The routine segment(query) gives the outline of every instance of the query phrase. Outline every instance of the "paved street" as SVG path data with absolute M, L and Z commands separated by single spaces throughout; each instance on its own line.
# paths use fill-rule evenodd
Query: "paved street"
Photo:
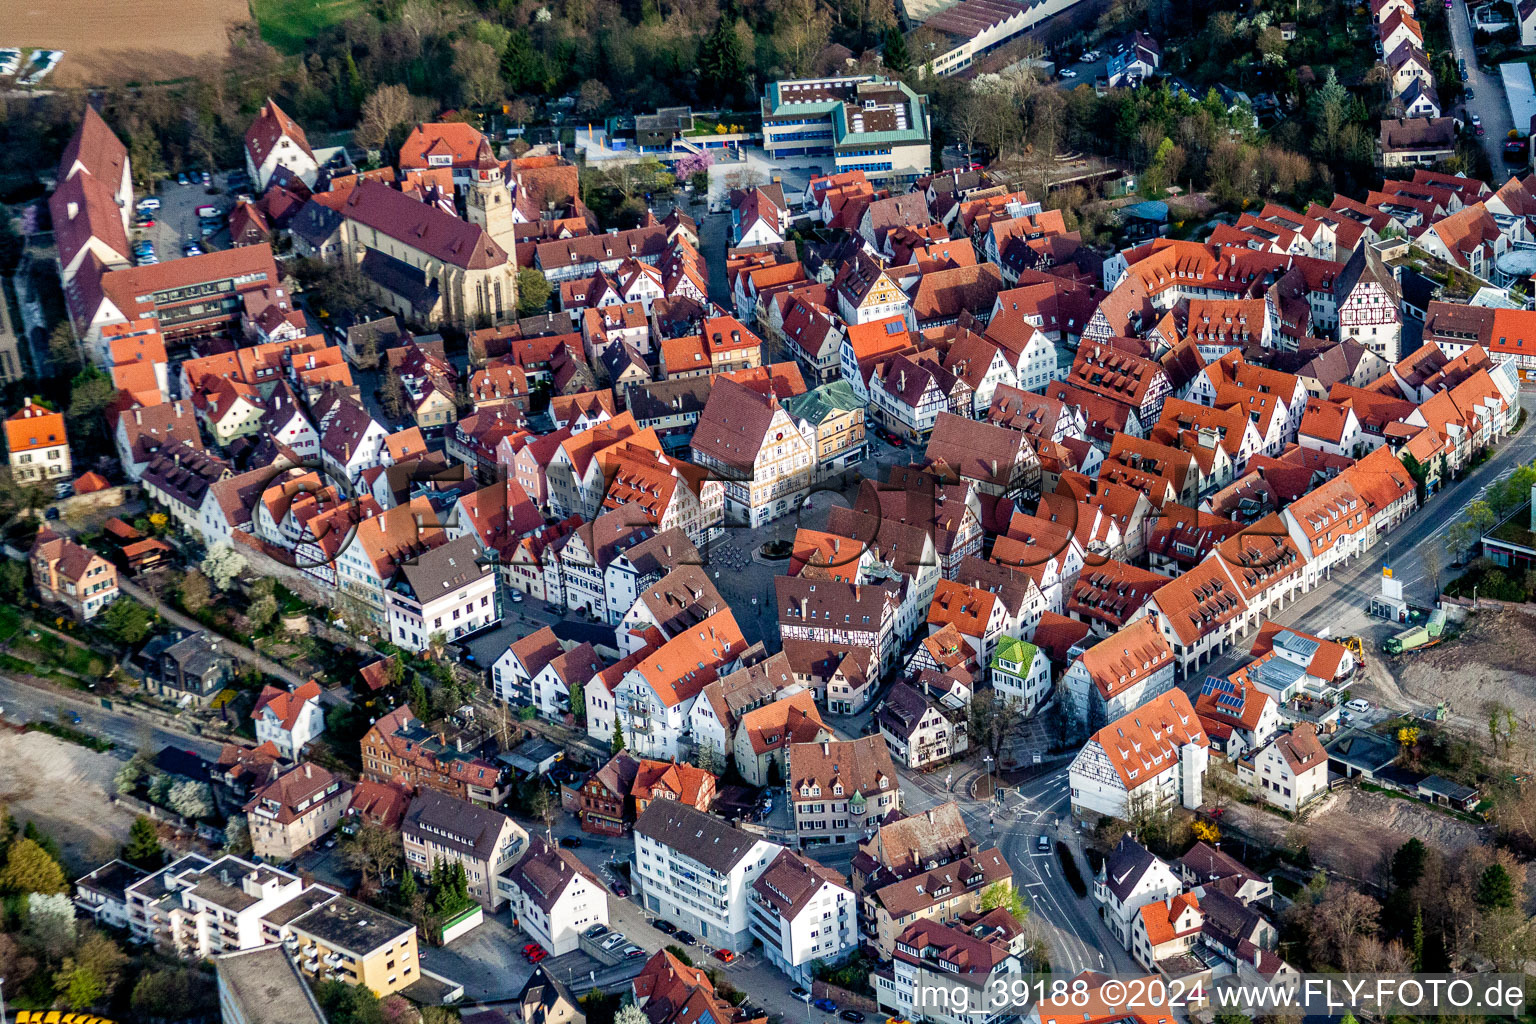
M 1470 124 L 1470 114 L 1476 113 L 1481 119 L 1486 130 L 1481 142 L 1493 169 L 1493 185 L 1497 188 L 1508 176 L 1508 166 L 1503 163 L 1502 145 L 1512 125 L 1511 118 L 1501 78 L 1496 71 L 1492 74 L 1484 74 L 1478 67 L 1478 56 L 1473 46 L 1473 31 L 1469 22 L 1467 5 L 1464 0 L 1447 13 L 1455 57 L 1464 61 L 1469 78 L 1466 85 L 1475 92 L 1472 101 L 1463 100 L 1464 115 L 1459 111 L 1445 111 L 1465 117 Z
M 1434 496 L 1400 528 L 1343 570 L 1335 572 L 1331 580 L 1276 616 L 1277 620 L 1312 632 L 1331 626 L 1335 634 L 1359 632 L 1359 627 L 1374 622 L 1369 616 L 1370 595 L 1378 593 L 1381 566 L 1389 556 L 1396 576 L 1404 581 L 1408 600 L 1425 605 L 1432 603 L 1435 590 L 1424 569 L 1422 553 L 1428 546 L 1437 549 L 1443 566 L 1442 583 L 1456 573 L 1448 568 L 1450 556 L 1444 552 L 1444 533 L 1449 525 L 1463 517 L 1469 504 L 1481 498 L 1489 486 L 1536 457 L 1536 429 L 1531 429 L 1529 417 L 1525 431 L 1505 441 L 1490 460 Z M 1528 412 L 1536 405 L 1536 394 L 1522 392 L 1521 399 Z
M 1050 947 L 1052 970 L 1072 974 L 1084 969 L 1137 972 L 1135 964 L 1102 924 L 1092 899 L 1079 899 L 1062 874 L 1054 844 L 1061 839 L 1074 851 L 1080 873 L 1091 889 L 1092 874 L 1082 853 L 1083 843 L 1070 818 L 1067 770 L 1070 759 L 1060 759 L 1015 788 L 1004 790 L 1001 809 L 968 799 L 971 785 L 981 773 L 973 764 L 959 764 L 950 769 L 923 775 L 902 774 L 908 813 L 916 813 L 954 798 L 959 803 L 961 814 L 978 844 L 997 846 L 1014 872 L 1014 883 L 1025 891 L 1030 909 L 1030 918 Z M 1048 838 L 1051 847 L 1043 852 L 1037 846 L 1041 834 Z
M 58 708 L 78 713 L 83 721 L 76 727 L 94 736 L 110 740 L 129 753 L 137 749 L 145 749 L 152 752 L 167 744 L 192 751 L 205 759 L 216 760 L 223 743 L 166 729 L 154 724 L 146 712 L 132 709 L 122 702 L 114 702 L 113 710 L 102 709 L 99 698 L 58 693 L 26 685 L 0 676 L 0 711 L 8 722 L 19 723 L 47 720 L 58 722 Z

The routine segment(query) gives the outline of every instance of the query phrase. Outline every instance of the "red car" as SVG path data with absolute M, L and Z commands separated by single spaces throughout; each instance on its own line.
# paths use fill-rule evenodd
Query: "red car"
M 528 961 L 532 964 L 537 964 L 548 956 L 548 952 L 540 948 L 528 956 Z
M 888 443 L 893 447 L 899 449 L 904 449 L 906 446 L 906 442 L 900 435 L 891 434 L 888 439 Z
M 528 943 L 523 947 L 522 952 L 524 956 L 531 959 L 537 956 L 547 955 L 547 953 L 539 943 Z
M 732 951 L 724 949 L 716 949 L 712 955 L 726 965 L 732 963 L 736 958 L 736 954 Z

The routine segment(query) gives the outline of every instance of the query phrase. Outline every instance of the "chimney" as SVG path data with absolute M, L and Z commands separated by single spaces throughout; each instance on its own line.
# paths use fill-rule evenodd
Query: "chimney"
M 304 775 L 306 779 L 312 778 L 312 768 L 310 764 L 306 762 L 304 766 Z
M 135 408 L 134 412 L 135 424 L 140 426 L 142 423 L 141 409 Z

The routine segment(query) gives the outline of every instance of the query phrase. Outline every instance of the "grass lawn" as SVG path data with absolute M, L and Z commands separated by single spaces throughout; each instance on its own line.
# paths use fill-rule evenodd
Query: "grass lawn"
M 249 0 L 252 16 L 258 25 L 263 39 L 278 50 L 291 55 L 302 52 L 308 40 L 327 27 L 365 10 L 364 0 Z

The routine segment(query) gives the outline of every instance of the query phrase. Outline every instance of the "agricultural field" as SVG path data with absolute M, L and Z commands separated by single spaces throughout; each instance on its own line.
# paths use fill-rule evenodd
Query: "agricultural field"
M 194 73 L 201 58 L 223 54 L 227 48 L 229 27 L 249 21 L 250 13 L 244 0 L 0 0 L 0 46 L 20 48 L 24 53 L 36 48 L 61 50 L 66 55 L 48 79 L 50 85 L 72 86 L 168 80 Z

